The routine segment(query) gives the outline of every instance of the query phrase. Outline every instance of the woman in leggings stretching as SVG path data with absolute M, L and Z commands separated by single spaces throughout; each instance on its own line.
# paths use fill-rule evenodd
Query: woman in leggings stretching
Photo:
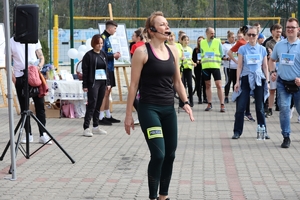
M 166 41 L 171 32 L 167 21 L 164 17 L 162 12 L 155 12 L 146 20 L 145 29 L 150 42 L 137 48 L 133 55 L 132 59 L 131 82 L 127 102 L 125 125 L 126 134 L 130 134 L 130 128 L 134 129 L 134 121 L 132 117 L 132 107 L 136 92 L 139 85 L 140 97 L 140 101 L 138 107 L 138 114 L 141 128 L 144 134 L 148 147 L 150 151 L 151 157 L 148 167 L 148 176 L 149 198 L 163 200 L 168 199 L 168 190 L 172 174 L 173 164 L 175 157 L 175 152 L 177 145 L 177 118 L 174 106 L 173 86 L 184 104 L 183 108 L 189 115 L 191 121 L 194 120 L 192 112 L 180 76 L 180 72 L 178 67 L 178 55 L 176 47 L 165 45 L 164 41 Z M 159 188 L 159 197 L 156 196 Z

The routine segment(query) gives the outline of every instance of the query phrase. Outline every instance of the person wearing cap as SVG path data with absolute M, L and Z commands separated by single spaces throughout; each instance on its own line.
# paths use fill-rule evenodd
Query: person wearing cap
M 263 34 L 261 33 L 259 33 L 258 38 L 257 40 L 258 44 L 262 45 L 265 39 Z

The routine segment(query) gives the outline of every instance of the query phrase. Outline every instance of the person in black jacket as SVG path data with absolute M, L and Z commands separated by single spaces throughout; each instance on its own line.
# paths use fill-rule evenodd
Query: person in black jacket
M 196 87 L 198 99 L 198 104 L 207 103 L 206 95 L 205 82 L 203 78 L 202 77 L 202 68 L 201 59 L 200 44 L 201 40 L 205 38 L 203 36 L 199 36 L 197 40 L 197 46 L 195 47 L 193 51 L 192 58 L 193 62 L 198 64 L 194 67 L 194 72 L 196 80 Z M 202 93 L 203 95 L 203 100 L 202 97 Z
M 110 81 L 107 68 L 107 56 L 103 50 L 102 52 L 103 42 L 104 42 L 100 34 L 97 34 L 92 37 L 91 43 L 92 49 L 85 54 L 82 60 L 82 63 L 83 91 L 87 93 L 88 100 L 86 108 L 86 112 L 85 114 L 83 127 L 84 129 L 83 135 L 87 137 L 91 137 L 95 134 L 99 134 L 104 135 L 108 133 L 98 126 L 99 120 L 100 108 L 104 97 L 105 91 L 110 89 Z M 89 129 L 90 121 L 93 116 L 93 127 L 92 131 Z

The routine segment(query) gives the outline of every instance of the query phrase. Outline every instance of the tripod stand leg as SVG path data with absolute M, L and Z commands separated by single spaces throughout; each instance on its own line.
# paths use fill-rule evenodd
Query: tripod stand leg
M 33 113 L 31 111 L 31 116 L 38 124 L 39 125 L 43 128 L 44 132 L 46 132 L 51 139 L 44 144 L 38 149 L 31 154 L 31 155 L 38 151 L 41 148 L 45 145 L 52 140 L 55 142 L 55 143 L 63 152 L 70 160 L 74 165 L 75 161 L 72 158 L 62 147 L 56 140 L 47 130 L 45 127 Z
M 22 129 L 24 126 L 26 118 L 26 115 L 22 115 L 22 116 L 17 125 L 14 131 L 14 134 L 15 136 L 20 126 L 21 125 L 20 133 L 18 137 L 17 144 L 15 148 L 16 148 L 16 156 L 17 154 L 17 150 L 19 146 L 19 138 L 21 137 L 20 134 L 22 134 Z M 0 161 L 2 161 L 10 145 L 10 140 L 9 140 L 0 158 Z M 20 124 L 22 123 L 22 125 Z

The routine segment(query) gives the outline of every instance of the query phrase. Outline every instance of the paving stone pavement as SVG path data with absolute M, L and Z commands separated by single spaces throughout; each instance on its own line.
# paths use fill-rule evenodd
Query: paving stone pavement
M 256 141 L 256 123 L 245 121 L 244 132 L 239 140 L 232 140 L 235 107 L 235 103 L 226 104 L 226 113 L 219 113 L 219 103 L 214 92 L 213 110 L 205 113 L 206 104 L 195 104 L 193 110 L 196 121 L 190 122 L 187 115 L 181 111 L 178 115 L 178 145 L 169 195 L 172 200 L 186 200 L 190 199 L 201 200 L 227 199 L 240 200 L 270 199 L 279 200 L 291 200 L 300 199 L 300 152 L 300 124 L 296 122 L 298 115 L 295 111 L 291 123 L 291 147 L 287 149 L 279 148 L 282 141 L 279 122 L 279 112 L 274 112 L 273 116 L 267 119 L 267 127 L 271 140 L 261 141 Z M 82 129 L 83 119 L 53 118 L 47 120 L 47 129 L 51 134 L 74 160 L 74 165 L 70 160 L 55 144 L 45 146 L 27 160 L 19 151 L 17 158 L 17 179 L 13 181 L 5 179 L 12 177 L 8 173 L 10 162 L 10 151 L 7 152 L 4 158 L 0 163 L 0 199 L 31 199 L 92 199 L 133 200 L 148 199 L 147 176 L 147 167 L 149 159 L 149 152 L 139 126 L 138 125 L 129 137 L 125 132 L 123 124 L 125 113 L 125 105 L 114 105 L 113 117 L 121 119 L 121 123 L 103 127 L 109 133 L 105 135 L 95 135 L 91 138 L 82 136 L 83 128 Z M 9 121 L 7 108 L 0 108 L 0 153 L 2 153 L 9 139 Z M 30 145 L 31 152 L 39 147 L 37 125 L 32 121 L 34 140 Z M 20 116 L 14 114 L 14 126 L 19 120 Z M 255 119 L 254 104 L 251 104 L 251 111 Z M 177 102 L 175 106 L 177 111 Z

